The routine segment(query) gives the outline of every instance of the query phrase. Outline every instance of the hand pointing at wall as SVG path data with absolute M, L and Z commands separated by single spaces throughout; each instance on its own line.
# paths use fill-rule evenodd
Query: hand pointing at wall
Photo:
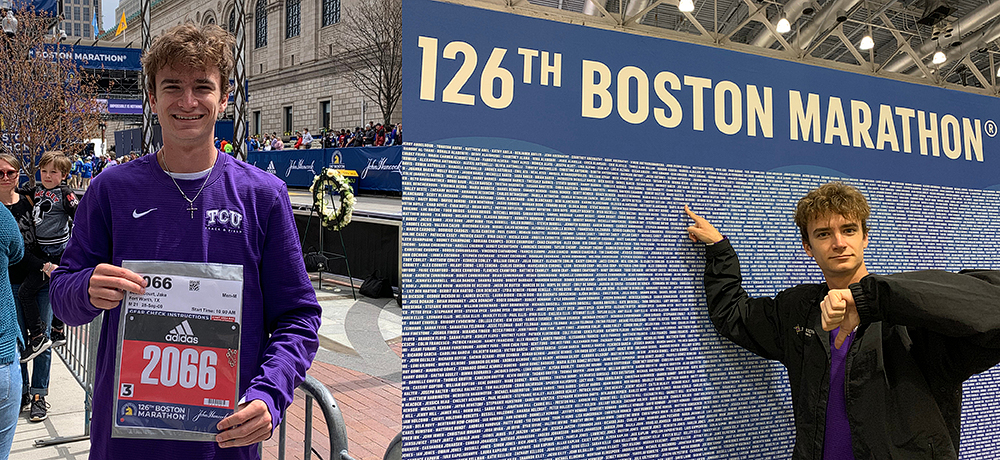
M 720 232 L 709 222 L 692 211 L 687 204 L 684 208 L 686 214 L 695 222 L 687 228 L 689 238 L 694 242 L 702 242 L 708 244 L 714 244 L 724 239 Z

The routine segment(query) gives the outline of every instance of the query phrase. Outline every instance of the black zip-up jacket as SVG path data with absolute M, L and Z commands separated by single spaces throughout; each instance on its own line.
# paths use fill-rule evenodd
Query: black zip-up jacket
M 1000 272 L 981 270 L 958 274 L 941 271 L 919 271 L 886 276 L 870 275 L 850 286 L 861 321 L 846 358 L 846 401 L 855 459 L 958 459 L 962 383 L 973 375 L 987 370 L 1000 361 Z M 707 247 L 705 281 L 710 317 L 717 330 L 735 343 L 764 358 L 779 361 L 786 367 L 792 394 L 796 435 L 793 459 L 822 459 L 829 388 L 830 352 L 830 333 L 822 330 L 820 303 L 828 291 L 826 284 L 804 284 L 780 292 L 775 298 L 750 298 L 742 288 L 738 258 L 728 239 Z

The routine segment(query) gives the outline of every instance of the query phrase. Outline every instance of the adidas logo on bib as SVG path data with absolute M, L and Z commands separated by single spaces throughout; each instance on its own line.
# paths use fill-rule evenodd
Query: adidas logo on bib
M 165 340 L 168 342 L 175 342 L 193 344 L 197 344 L 199 340 L 197 336 L 195 336 L 187 320 L 185 320 L 165 335 Z

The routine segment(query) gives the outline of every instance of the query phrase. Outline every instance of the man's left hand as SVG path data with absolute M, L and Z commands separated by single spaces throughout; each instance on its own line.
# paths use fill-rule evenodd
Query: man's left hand
M 822 319 L 822 326 L 825 331 L 831 331 L 839 327 L 840 329 L 834 343 L 835 347 L 839 349 L 848 337 L 860 323 L 860 318 L 850 289 L 831 289 L 821 303 Z
M 240 406 L 236 412 L 220 421 L 216 427 L 221 431 L 216 437 L 217 444 L 224 448 L 246 446 L 266 440 L 270 437 L 272 429 L 272 420 L 267 406 L 263 401 L 256 399 Z

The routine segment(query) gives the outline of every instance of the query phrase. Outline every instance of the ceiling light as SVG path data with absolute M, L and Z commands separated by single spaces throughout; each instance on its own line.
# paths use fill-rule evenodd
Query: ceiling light
M 782 34 L 790 32 L 791 28 L 789 20 L 783 15 L 776 25 L 776 31 Z
M 947 59 L 946 55 L 943 52 L 939 50 L 939 51 L 935 52 L 933 56 L 932 63 L 937 65 L 938 64 L 943 64 Z
M 1000 66 L 998 66 L 997 78 L 998 77 L 1000 77 Z
M 870 35 L 865 35 L 860 42 L 859 47 L 862 50 L 871 50 L 874 46 L 874 41 Z
M 693 12 L 695 8 L 693 0 L 680 0 L 678 5 L 678 9 L 682 12 L 689 12 L 687 13 Z

